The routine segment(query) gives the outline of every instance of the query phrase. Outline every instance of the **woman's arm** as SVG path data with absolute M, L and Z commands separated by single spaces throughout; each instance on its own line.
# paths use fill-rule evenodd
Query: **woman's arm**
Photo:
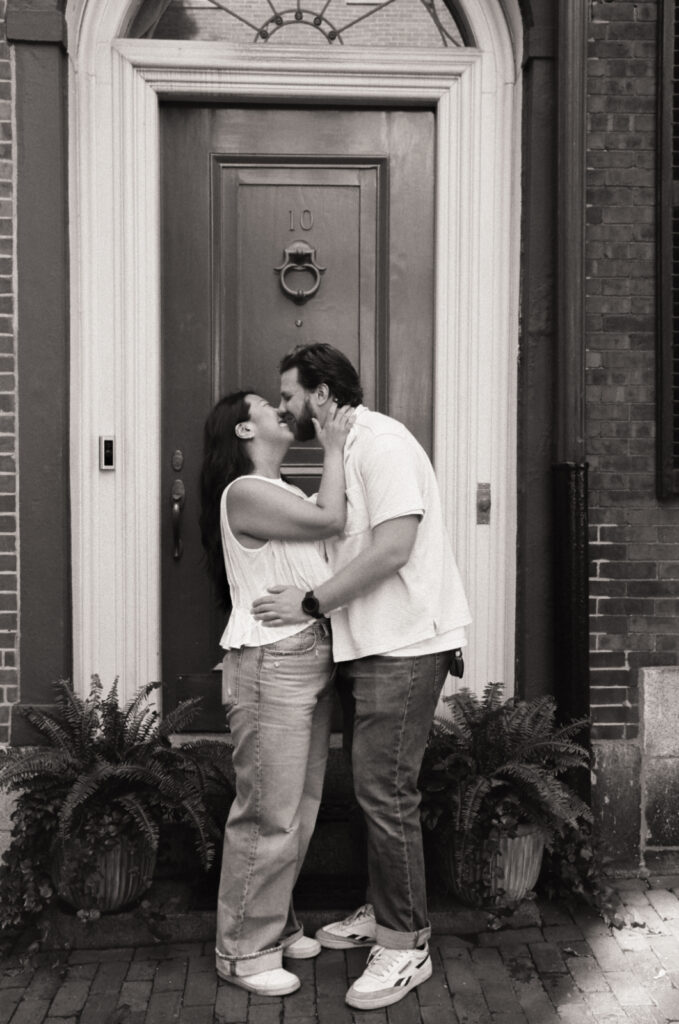
M 354 410 L 347 406 L 330 412 L 323 428 L 314 420 L 317 436 L 324 449 L 323 473 L 316 503 L 306 500 L 264 480 L 242 477 L 231 486 L 227 498 L 227 511 L 230 526 L 234 534 L 261 540 L 275 539 L 306 540 L 323 539 L 338 533 L 344 528 L 346 517 L 346 501 L 343 456 L 344 443 L 352 424 Z

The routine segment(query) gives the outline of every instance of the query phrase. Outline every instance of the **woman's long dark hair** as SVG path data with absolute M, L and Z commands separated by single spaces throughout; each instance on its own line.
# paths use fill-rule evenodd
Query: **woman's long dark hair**
M 236 392 L 222 398 L 215 406 L 207 418 L 204 429 L 203 459 L 200 480 L 201 510 L 199 520 L 202 542 L 205 552 L 208 572 L 214 584 L 220 604 L 228 608 L 231 604 L 222 551 L 220 525 L 220 500 L 225 487 L 236 478 L 251 473 L 254 467 L 243 442 L 237 438 L 235 431 L 236 424 L 249 420 L 249 407 L 246 395 L 255 393 L 251 389 Z

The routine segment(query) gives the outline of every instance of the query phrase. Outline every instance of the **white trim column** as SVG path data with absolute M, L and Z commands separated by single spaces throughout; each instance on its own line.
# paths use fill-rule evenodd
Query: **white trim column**
M 420 104 L 435 108 L 437 128 L 435 463 L 454 546 L 470 596 L 474 617 L 465 683 L 480 688 L 488 680 L 504 679 L 510 691 L 513 683 L 516 471 L 515 437 L 518 324 L 518 101 L 513 50 L 502 20 L 485 21 L 487 49 L 377 51 L 255 46 L 230 50 L 224 44 L 126 40 L 93 43 L 92 27 L 79 23 L 78 38 L 89 52 L 73 54 L 71 103 L 72 341 L 72 439 L 74 666 L 76 685 L 83 688 L 92 671 L 107 680 L 118 674 L 125 697 L 160 673 L 159 475 L 160 471 L 160 271 L 158 101 L 164 96 L 219 99 L 329 103 Z M 116 436 L 117 468 L 113 473 L 98 470 L 97 439 L 103 433 Z M 491 484 L 491 525 L 476 525 L 476 489 L 479 482 Z

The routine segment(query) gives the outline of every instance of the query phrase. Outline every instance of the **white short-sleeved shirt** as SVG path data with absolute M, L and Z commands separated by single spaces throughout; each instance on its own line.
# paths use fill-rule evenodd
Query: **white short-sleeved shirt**
M 389 655 L 415 645 L 414 651 L 447 649 L 444 635 L 455 635 L 458 647 L 472 618 L 444 524 L 438 486 L 429 457 L 410 432 L 398 421 L 360 406 L 345 447 L 345 469 L 347 496 L 347 520 L 344 534 L 325 542 L 334 575 L 370 545 L 372 529 L 386 521 L 410 515 L 420 518 L 415 541 L 409 560 L 402 569 L 331 613 L 334 661 L 341 661 L 378 654 Z

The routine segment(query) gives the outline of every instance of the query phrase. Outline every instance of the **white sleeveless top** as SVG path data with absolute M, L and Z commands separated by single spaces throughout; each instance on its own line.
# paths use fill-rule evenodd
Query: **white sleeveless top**
M 277 584 L 294 586 L 306 591 L 313 589 L 330 577 L 331 573 L 325 558 L 323 544 L 311 541 L 280 540 L 270 539 L 257 548 L 247 548 L 237 540 L 230 527 L 227 514 L 227 497 L 229 489 L 237 481 L 232 481 L 223 492 L 220 505 L 220 516 L 222 547 L 226 572 L 230 590 L 232 610 L 219 645 L 226 650 L 246 646 L 259 646 L 289 637 L 307 628 L 309 621 L 290 625 L 275 627 L 258 622 L 250 611 L 254 599 L 265 595 L 268 587 Z M 281 487 L 302 498 L 309 500 L 300 489 L 281 480 L 276 480 L 251 474 L 249 478 L 265 480 L 268 484 Z

